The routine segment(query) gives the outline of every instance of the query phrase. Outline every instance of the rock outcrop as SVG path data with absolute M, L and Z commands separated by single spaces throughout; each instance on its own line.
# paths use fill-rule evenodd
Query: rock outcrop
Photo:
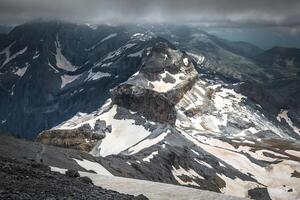
M 176 118 L 176 112 L 174 106 L 183 96 L 187 91 L 191 89 L 196 81 L 198 74 L 194 67 L 193 60 L 186 54 L 177 50 L 166 42 L 158 42 L 152 47 L 146 49 L 146 54 L 143 60 L 139 71 L 130 78 L 129 80 L 115 88 L 112 92 L 112 99 L 113 103 L 118 105 L 143 114 L 147 119 L 158 122 L 167 122 L 174 125 Z
M 85 124 L 81 126 L 78 128 L 68 130 L 68 129 L 47 130 L 42 132 L 37 138 L 36 140 L 44 144 L 57 146 L 67 148 L 69 148 L 90 152 L 97 142 L 105 137 L 106 132 L 110 132 L 111 130 L 111 126 L 106 126 L 106 122 L 105 121 L 97 120 L 93 129 L 91 127 L 89 124 Z

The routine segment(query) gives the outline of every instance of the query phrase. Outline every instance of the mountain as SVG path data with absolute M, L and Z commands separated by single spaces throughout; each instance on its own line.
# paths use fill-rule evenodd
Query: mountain
M 13 28 L 13 26 L 1 25 L 0 26 L 0 34 L 6 34 L 10 32 Z
M 126 26 L 121 27 L 80 25 L 60 22 L 31 23 L 18 26 L 5 37 L 6 43 L 1 44 L 0 61 L 2 66 L 0 70 L 1 96 L 0 103 L 2 124 L 0 128 L 30 139 L 36 138 L 37 143 L 79 150 L 95 159 L 99 159 L 103 167 L 115 176 L 181 185 L 231 195 L 256 199 L 295 199 L 299 198 L 300 148 L 299 94 L 297 50 L 282 47 L 264 51 L 248 43 L 223 40 L 192 27 L 182 26 Z
M 106 126 L 110 126 L 110 131 L 104 131 L 105 137 L 99 141 L 91 151 L 92 155 L 104 157 L 108 162 L 103 164 L 107 169 L 113 170 L 116 175 L 121 176 L 178 184 L 244 197 L 255 195 L 266 195 L 273 199 L 277 195 L 294 197 L 299 194 L 283 192 L 299 187 L 297 178 L 289 178 L 294 171 L 299 171 L 297 153 L 299 149 L 299 143 L 291 139 L 296 133 L 291 132 L 276 120 L 264 114 L 263 109 L 241 94 L 234 91 L 238 84 L 226 84 L 219 79 L 215 80 L 196 72 L 193 58 L 187 54 L 176 49 L 167 42 L 158 42 L 146 54 L 138 71 L 126 81 L 112 90 L 111 100 L 98 110 L 90 114 L 84 114 L 78 115 L 56 127 L 39 135 L 39 141 L 43 142 L 44 138 L 51 137 L 52 131 L 63 131 L 70 130 L 75 131 L 84 127 L 89 127 L 93 131 L 100 122 Z M 275 174 L 283 168 L 289 168 L 290 170 L 285 171 L 287 179 Z M 287 190 L 281 189 L 282 185 L 286 185 Z M 285 117 L 283 113 L 280 117 L 282 121 Z M 88 137 L 84 142 L 89 143 Z M 56 145 L 55 141 L 49 144 Z M 279 182 L 278 186 L 273 182 Z
M 103 26 L 93 29 L 92 27 L 59 22 L 51 22 L 49 23 L 41 23 L 25 24 L 17 27 L 6 36 L 5 43 L 1 44 L 0 60 L 1 98 L 0 102 L 1 110 L 0 118 L 4 129 L 27 138 L 33 138 L 41 131 L 52 127 L 69 118 L 78 112 L 90 112 L 101 105 L 109 97 L 108 90 L 126 80 L 135 71 L 140 59 L 139 54 L 134 54 L 140 51 L 146 40 L 141 36 L 130 37 L 123 28 Z
M 198 63 L 197 70 L 202 68 L 201 73 L 209 74 L 220 78 L 227 83 L 240 83 L 237 91 L 253 101 L 253 102 L 262 106 L 264 111 L 277 118 L 279 113 L 283 112 L 287 112 L 293 124 L 299 127 L 300 122 L 299 109 L 299 78 L 299 49 L 292 48 L 276 47 L 270 50 L 264 51 L 250 44 L 243 42 L 233 42 L 218 38 L 212 35 L 206 33 L 200 30 L 196 27 L 182 26 L 141 26 L 134 29 L 135 31 L 141 29 L 152 34 L 156 34 L 169 40 L 179 48 L 184 50 L 194 57 Z M 280 123 L 286 124 L 285 120 Z M 298 134 L 293 136 L 299 138 Z

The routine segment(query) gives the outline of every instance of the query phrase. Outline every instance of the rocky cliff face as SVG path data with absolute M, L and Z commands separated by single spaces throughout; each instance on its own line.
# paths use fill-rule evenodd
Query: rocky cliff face
M 172 47 L 166 42 L 159 42 L 150 47 L 147 48 L 141 65 L 138 72 L 137 72 L 124 83 L 115 88 L 112 93 L 112 99 L 113 103 L 131 110 L 141 113 L 150 120 L 158 122 L 175 124 L 176 116 L 175 105 L 183 96 L 186 92 L 192 88 L 198 76 L 198 74 L 194 67 L 193 60 L 187 55 Z
M 106 126 L 106 122 L 105 121 L 97 120 L 93 129 L 91 128 L 89 124 L 84 124 L 80 127 L 76 129 L 68 130 L 48 130 L 44 131 L 38 135 L 36 141 L 40 142 L 44 144 L 57 146 L 67 148 L 75 149 L 90 152 L 97 142 L 105 137 L 105 134 L 111 132 L 111 126 Z

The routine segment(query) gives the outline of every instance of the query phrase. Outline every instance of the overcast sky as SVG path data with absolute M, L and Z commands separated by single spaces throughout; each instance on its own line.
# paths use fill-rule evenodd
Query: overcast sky
M 290 26 L 293 25 L 299 25 L 300 9 L 300 0 L 0 0 L 0 17 L 2 21 L 18 22 L 35 18 L 42 18 L 51 19 L 56 18 L 68 20 L 88 21 L 99 22 L 107 21 L 116 22 L 130 22 L 134 21 L 143 22 L 166 22 L 191 21 L 207 23 L 261 24 Z
M 49 20 L 56 19 L 79 22 L 90 23 L 106 23 L 110 24 L 129 23 L 157 23 L 155 22 L 184 24 L 189 23 L 198 24 L 206 26 L 212 26 L 230 28 L 234 27 L 243 28 L 247 28 L 252 27 L 256 28 L 263 27 L 271 27 L 280 32 L 296 36 L 300 35 L 300 0 L 0 0 L 0 23 L 5 24 L 17 24 L 36 19 L 42 19 Z

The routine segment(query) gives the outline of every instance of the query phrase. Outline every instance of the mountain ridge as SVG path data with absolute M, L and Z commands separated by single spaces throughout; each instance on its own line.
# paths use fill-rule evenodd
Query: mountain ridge
M 298 97 L 294 95 L 286 97 L 282 94 L 296 94 L 299 89 L 297 82 L 298 67 L 296 62 L 287 62 L 286 57 L 282 58 L 264 57 L 265 53 L 257 49 L 249 55 L 249 45 L 222 40 L 200 31 L 179 27 L 153 27 L 147 31 L 141 32 L 145 27 L 130 28 L 126 31 L 117 27 L 112 28 L 78 27 L 74 24 L 66 26 L 76 26 L 80 33 L 69 28 L 62 28 L 63 32 L 50 37 L 49 44 L 44 55 L 35 53 L 35 49 L 26 46 L 15 47 L 13 41 L 8 42 L 2 51 L 2 64 L 4 68 L 0 70 L 0 83 L 4 83 L 7 95 L 0 99 L 0 106 L 7 110 L 1 113 L 1 128 L 22 133 L 24 137 L 34 138 L 39 133 L 37 139 L 39 143 L 80 150 L 89 154 L 93 159 L 100 160 L 103 167 L 113 175 L 180 185 L 242 197 L 273 199 L 297 198 L 300 188 L 298 178 L 293 175 L 299 173 L 299 110 L 295 103 Z M 25 72 L 18 65 L 29 57 L 40 59 L 42 64 L 28 65 Z M 95 41 L 90 37 L 90 43 L 80 38 L 85 36 L 81 31 L 95 34 Z M 18 81 L 25 84 L 31 83 L 32 86 L 20 91 Z M 259 55 L 271 60 L 272 65 L 259 59 Z M 73 52 L 70 45 L 81 47 Z M 23 122 L 23 127 L 18 129 L 19 121 Z M 3 79 L 9 75 L 13 76 L 11 80 Z M 73 53 L 79 57 L 72 58 Z M 15 90 L 11 88 L 16 83 Z

